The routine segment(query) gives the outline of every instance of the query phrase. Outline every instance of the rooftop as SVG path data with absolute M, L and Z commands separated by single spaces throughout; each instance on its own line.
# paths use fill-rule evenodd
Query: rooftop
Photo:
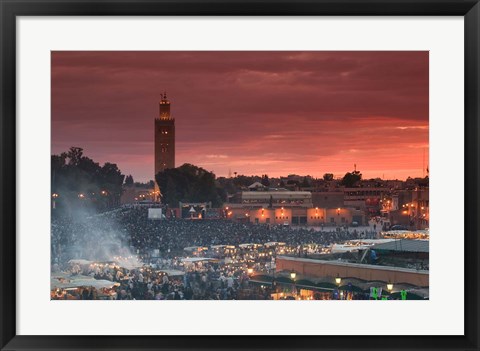
M 376 244 L 371 247 L 371 249 L 378 250 L 390 251 L 407 252 L 414 252 L 429 253 L 429 240 L 421 240 L 399 239 L 401 240 L 396 240 L 383 243 Z

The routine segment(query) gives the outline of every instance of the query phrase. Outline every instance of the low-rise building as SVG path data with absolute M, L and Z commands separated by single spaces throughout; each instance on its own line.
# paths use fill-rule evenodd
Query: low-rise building
M 154 188 L 137 187 L 133 185 L 131 186 L 124 186 L 123 192 L 121 196 L 120 201 L 122 205 L 127 204 L 131 204 L 148 201 L 155 201 L 155 192 Z
M 259 190 L 253 191 L 243 191 L 238 193 L 231 199 L 231 203 L 240 204 L 248 206 L 267 207 L 297 206 L 302 207 L 312 207 L 312 193 L 305 191 L 290 191 L 282 189 L 283 190 L 275 190 L 263 191 Z
M 226 218 L 233 220 L 244 222 L 250 222 L 256 224 L 297 225 L 337 227 L 344 226 L 352 226 L 365 225 L 367 220 L 363 211 L 352 208 L 324 208 L 314 207 L 284 206 L 279 207 L 257 206 L 252 206 L 241 204 L 228 204 L 225 208 Z

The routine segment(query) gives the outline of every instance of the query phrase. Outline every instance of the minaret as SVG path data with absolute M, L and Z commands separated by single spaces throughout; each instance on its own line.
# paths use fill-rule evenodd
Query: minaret
M 165 91 L 164 94 L 161 94 L 161 99 L 159 103 L 159 116 L 155 120 L 155 165 L 154 170 L 156 174 L 165 170 L 166 169 L 175 167 L 175 120 L 171 118 L 170 109 L 170 102 L 167 98 Z

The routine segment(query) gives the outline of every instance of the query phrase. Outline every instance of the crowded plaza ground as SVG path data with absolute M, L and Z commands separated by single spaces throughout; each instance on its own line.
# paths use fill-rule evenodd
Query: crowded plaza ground
M 332 244 L 375 235 L 371 231 L 354 228 L 326 227 L 322 229 L 316 228 L 264 225 L 236 222 L 223 219 L 211 220 L 170 219 L 158 220 L 148 219 L 147 208 L 129 206 L 103 213 L 87 216 L 71 216 L 52 219 L 52 285 L 51 298 L 56 299 L 71 299 L 162 300 L 166 299 L 187 300 L 272 299 L 275 293 L 284 292 L 291 296 L 298 292 L 290 285 L 281 286 L 281 274 L 277 273 L 278 281 L 262 284 L 254 284 L 254 276 L 259 275 L 275 277 L 275 258 L 279 255 L 302 257 L 323 254 Z M 320 294 L 309 295 L 309 299 L 319 298 Z M 366 298 L 357 294 L 357 298 Z

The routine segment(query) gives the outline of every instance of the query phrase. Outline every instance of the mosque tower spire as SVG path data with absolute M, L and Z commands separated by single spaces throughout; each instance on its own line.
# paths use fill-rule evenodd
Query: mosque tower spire
M 170 109 L 171 105 L 169 99 L 167 99 L 166 91 L 162 94 L 160 94 L 159 111 L 159 115 L 154 122 L 154 172 L 155 172 L 154 176 L 170 168 L 175 168 L 175 119 L 171 117 Z M 156 183 L 156 189 L 158 189 L 158 185 Z
M 166 92 L 165 90 L 163 94 L 159 94 L 161 95 L 161 99 L 159 105 L 159 118 L 162 120 L 169 120 L 171 119 L 170 110 L 170 102 L 167 98 Z

